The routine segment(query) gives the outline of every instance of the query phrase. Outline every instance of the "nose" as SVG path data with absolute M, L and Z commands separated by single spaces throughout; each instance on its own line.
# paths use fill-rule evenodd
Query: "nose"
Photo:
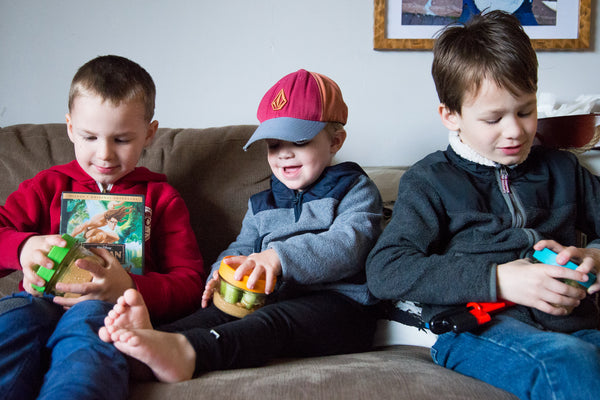
M 291 143 L 286 143 L 279 146 L 278 158 L 283 159 L 287 159 L 293 157 L 293 152 Z
M 525 128 L 521 119 L 517 116 L 505 119 L 505 125 L 503 130 L 503 134 L 506 138 L 513 139 L 517 139 L 521 137 L 525 132 Z
M 96 153 L 96 157 L 100 160 L 107 161 L 111 159 L 113 155 L 113 150 L 112 145 L 109 141 L 105 140 L 98 140 L 97 143 Z

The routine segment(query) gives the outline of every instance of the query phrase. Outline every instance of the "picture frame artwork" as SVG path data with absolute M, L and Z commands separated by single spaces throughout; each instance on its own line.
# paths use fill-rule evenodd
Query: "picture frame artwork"
M 485 10 L 500 9 L 512 13 L 520 19 L 536 50 L 581 50 L 590 48 L 591 12 L 591 0 L 374 0 L 374 50 L 432 50 L 435 35 L 448 24 L 465 22 L 472 14 L 481 12 L 480 8 Z

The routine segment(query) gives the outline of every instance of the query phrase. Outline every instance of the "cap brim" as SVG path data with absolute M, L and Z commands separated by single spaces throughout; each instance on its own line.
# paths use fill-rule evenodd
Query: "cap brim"
M 265 139 L 275 139 L 292 142 L 299 142 L 312 140 L 326 125 L 326 122 L 312 121 L 299 119 L 288 117 L 280 117 L 266 120 L 260 124 L 244 147 L 244 151 L 252 144 L 257 141 Z

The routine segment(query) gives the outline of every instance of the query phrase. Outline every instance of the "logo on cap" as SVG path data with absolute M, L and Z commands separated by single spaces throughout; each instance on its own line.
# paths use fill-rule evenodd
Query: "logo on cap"
M 271 106 L 274 111 L 278 111 L 282 109 L 287 103 L 287 99 L 284 92 L 284 91 L 283 87 L 278 93 L 274 99 L 271 104 Z

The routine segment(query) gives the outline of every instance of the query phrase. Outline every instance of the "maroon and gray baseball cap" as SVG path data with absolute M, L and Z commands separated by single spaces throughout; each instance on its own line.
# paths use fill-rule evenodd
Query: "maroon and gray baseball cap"
M 337 84 L 332 80 L 324 75 L 301 69 L 293 73 L 286 75 L 273 86 L 263 97 L 258 108 L 257 117 L 261 123 L 244 147 L 245 150 L 254 142 L 265 139 L 275 139 L 293 142 L 303 142 L 312 140 L 325 126 L 327 122 L 337 122 L 345 125 L 347 121 L 348 109 L 343 99 L 341 91 Z

